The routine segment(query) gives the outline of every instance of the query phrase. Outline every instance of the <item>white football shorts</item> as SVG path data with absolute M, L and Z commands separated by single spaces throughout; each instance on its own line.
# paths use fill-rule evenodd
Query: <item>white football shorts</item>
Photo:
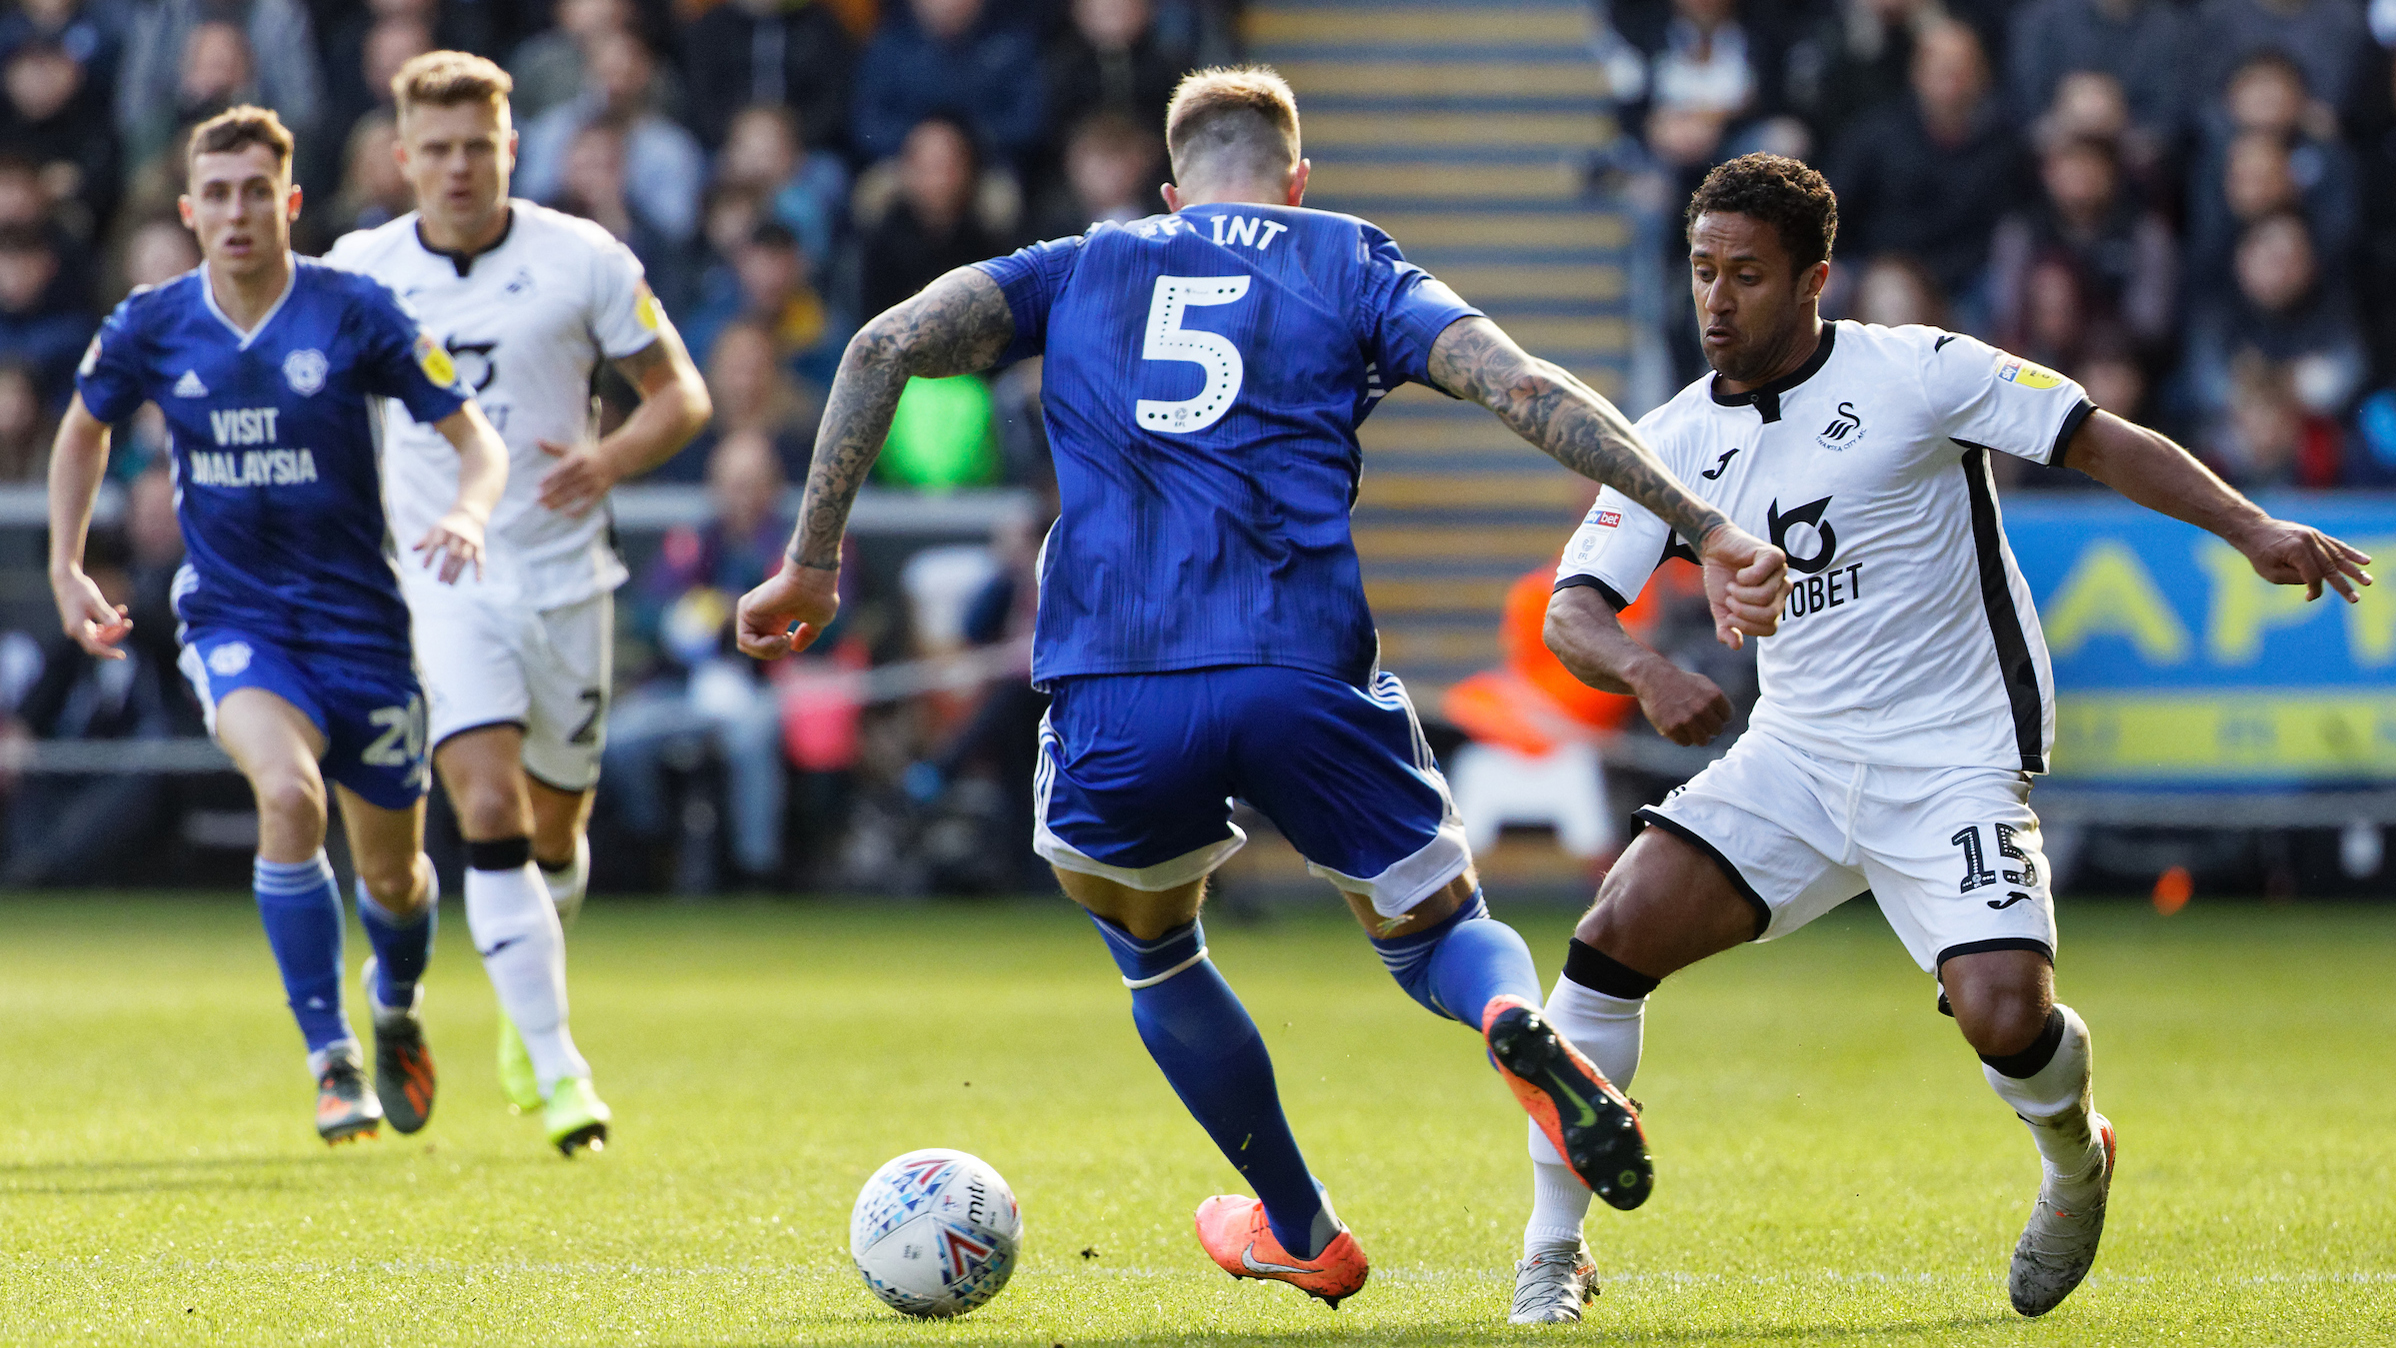
M 1721 758 L 1639 817 L 1709 854 L 1757 912 L 1760 941 L 1783 937 L 1868 889 L 1918 965 L 1934 974 L 1948 957 L 1995 950 L 2034 950 L 2053 960 L 2056 934 L 2048 871 L 2038 821 L 2028 805 L 2030 778 L 2018 769 L 1883 767 L 1823 758 L 1751 729 Z
M 412 580 L 402 587 L 412 614 L 414 648 L 428 699 L 429 739 L 435 748 L 459 733 L 491 725 L 514 724 L 524 731 L 523 763 L 528 775 L 541 783 L 568 792 L 588 790 L 598 781 L 611 686 L 614 633 L 612 594 L 605 591 L 576 603 L 539 611 L 496 601 L 482 589 Z

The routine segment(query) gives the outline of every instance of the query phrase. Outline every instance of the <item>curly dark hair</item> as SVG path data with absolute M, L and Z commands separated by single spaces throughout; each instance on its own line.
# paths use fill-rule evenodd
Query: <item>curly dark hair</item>
M 1821 174 L 1798 159 L 1767 153 L 1752 153 L 1722 163 L 1710 171 L 1690 200 L 1685 217 L 1685 229 L 1691 229 L 1701 213 L 1719 212 L 1743 214 L 1773 226 L 1799 272 L 1830 258 L 1837 229 L 1836 196 Z

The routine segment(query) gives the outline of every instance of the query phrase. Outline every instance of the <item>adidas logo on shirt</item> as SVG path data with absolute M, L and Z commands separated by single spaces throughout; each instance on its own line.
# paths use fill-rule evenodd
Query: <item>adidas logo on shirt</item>
M 197 398 L 209 396 L 209 391 L 206 385 L 197 375 L 195 371 L 187 369 L 173 387 L 174 396 L 185 398 Z

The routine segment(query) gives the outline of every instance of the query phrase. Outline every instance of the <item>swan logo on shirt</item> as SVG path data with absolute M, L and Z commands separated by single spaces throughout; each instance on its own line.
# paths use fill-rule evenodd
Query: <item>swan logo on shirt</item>
M 1852 402 L 1842 401 L 1837 405 L 1836 414 L 1817 435 L 1817 443 L 1827 450 L 1840 451 L 1862 442 L 1861 419 Z

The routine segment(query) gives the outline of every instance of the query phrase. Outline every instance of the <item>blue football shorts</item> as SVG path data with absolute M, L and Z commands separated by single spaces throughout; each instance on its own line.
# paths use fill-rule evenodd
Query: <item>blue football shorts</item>
M 1363 688 L 1320 673 L 1275 666 L 1228 666 L 1172 672 L 1069 677 L 1053 680 L 1037 770 L 1036 851 L 1059 869 L 1095 875 L 1147 892 L 1170 889 L 1210 874 L 1245 843 L 1245 834 L 1231 820 L 1233 797 L 1245 801 L 1272 822 L 1306 859 L 1310 870 L 1345 891 L 1365 895 L 1383 917 L 1401 916 L 1464 872 L 1471 862 L 1460 819 L 1399 679 L 1377 671 Z
M 305 714 L 328 740 L 320 765 L 324 777 L 350 789 L 369 803 L 385 809 L 407 809 L 421 800 L 429 789 L 425 703 L 415 669 L 409 659 L 379 654 L 312 650 L 302 659 L 267 641 L 235 629 L 218 627 L 188 631 L 178 664 L 202 703 L 213 736 L 219 702 L 241 688 L 258 688 L 276 695 Z

